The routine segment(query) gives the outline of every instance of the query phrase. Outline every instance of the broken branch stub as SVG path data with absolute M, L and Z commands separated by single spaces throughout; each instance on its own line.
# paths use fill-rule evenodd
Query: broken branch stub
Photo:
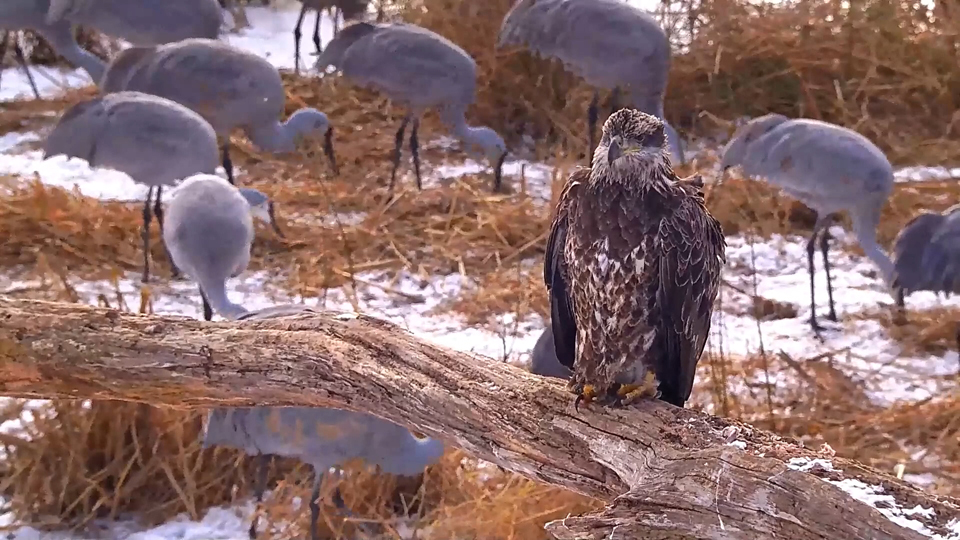
M 547 528 L 560 539 L 647 538 L 838 540 L 924 539 L 924 535 L 900 526 L 817 475 L 850 475 L 895 494 L 901 500 L 934 509 L 937 519 L 925 524 L 935 532 L 960 514 L 956 505 L 932 497 L 886 475 L 845 460 L 833 459 L 836 471 L 814 474 L 789 468 L 786 459 L 818 457 L 795 443 L 743 424 L 656 402 L 644 402 L 629 410 L 590 409 L 574 412 L 572 396 L 560 381 L 538 377 L 507 364 L 434 346 L 388 322 L 353 314 L 307 313 L 281 318 L 232 322 L 203 322 L 180 317 L 143 316 L 87 306 L 0 298 L 0 394 L 12 397 L 125 400 L 180 407 L 243 406 L 328 406 L 372 413 L 432 436 L 522 475 L 609 502 L 603 512 L 552 522 Z M 744 449 L 726 444 L 736 439 Z

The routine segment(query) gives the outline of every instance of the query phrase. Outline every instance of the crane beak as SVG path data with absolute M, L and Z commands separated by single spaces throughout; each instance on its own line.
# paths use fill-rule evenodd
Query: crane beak
M 507 156 L 508 152 L 505 151 L 500 157 L 497 162 L 494 171 L 494 184 L 493 191 L 497 193 L 501 192 L 502 186 L 502 171 L 503 165 Z
M 271 225 L 277 236 L 281 238 L 285 238 L 280 229 L 275 218 L 274 204 L 271 200 L 268 204 L 267 210 Z
M 623 152 L 618 140 L 614 139 L 609 145 L 607 153 L 607 157 L 608 165 L 612 165 L 614 161 L 622 156 Z
M 335 157 L 333 145 L 333 128 L 329 127 L 324 136 L 324 141 L 323 150 L 330 162 L 334 175 L 338 175 L 339 172 Z

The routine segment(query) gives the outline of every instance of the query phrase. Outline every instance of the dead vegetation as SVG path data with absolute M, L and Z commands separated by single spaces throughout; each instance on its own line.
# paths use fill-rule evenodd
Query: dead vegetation
M 394 133 L 405 111 L 377 95 L 331 77 L 322 81 L 285 74 L 289 112 L 302 106 L 316 106 L 335 119 L 340 176 L 333 177 L 319 148 L 309 147 L 291 157 L 262 154 L 235 137 L 241 183 L 266 191 L 276 202 L 286 241 L 259 230 L 250 269 L 279 271 L 278 288 L 312 297 L 343 284 L 362 289 L 366 272 L 410 273 L 422 277 L 461 272 L 475 284 L 443 305 L 464 315 L 469 324 L 495 326 L 494 313 L 544 314 L 548 304 L 537 274 L 550 215 L 548 200 L 585 152 L 585 110 L 592 91 L 556 64 L 518 51 L 493 51 L 498 27 L 511 1 L 422 0 L 401 5 L 400 16 L 449 36 L 477 59 L 480 85 L 470 121 L 498 128 L 515 150 L 557 167 L 552 178 L 505 176 L 512 192 L 493 196 L 490 173 L 470 174 L 417 194 L 410 178 L 401 179 L 402 197 L 388 204 L 386 191 Z M 660 10 L 676 47 L 666 105 L 668 118 L 687 136 L 729 131 L 736 118 L 769 112 L 818 118 L 852 127 L 876 141 L 896 163 L 956 164 L 960 151 L 960 63 L 960 13 L 941 2 L 934 9 L 879 0 L 851 2 L 807 0 L 771 6 L 733 0 L 703 0 Z M 33 421 L 2 436 L 6 454 L 0 490 L 18 519 L 42 528 L 85 527 L 95 519 L 137 513 L 145 523 L 158 523 L 182 512 L 199 519 L 207 507 L 249 498 L 249 461 L 229 450 L 201 450 L 197 439 L 203 413 L 112 403 L 55 402 L 33 411 Z M 884 408 L 871 404 L 861 385 L 835 366 L 836 358 L 795 359 L 774 351 L 738 359 L 715 350 L 701 361 L 696 403 L 719 414 L 743 419 L 887 470 L 904 463 L 908 474 L 931 474 L 934 491 L 955 496 L 960 459 L 957 442 L 960 398 Z M 26 281 L 7 294 L 78 300 L 74 285 L 82 280 L 115 279 L 140 266 L 139 205 L 101 201 L 9 177 L 0 181 L 0 273 Z M 542 523 L 594 507 L 598 503 L 483 466 L 452 450 L 419 481 L 399 481 L 352 468 L 342 483 L 345 500 L 354 510 L 393 529 L 401 527 L 395 516 L 410 513 L 423 538 L 545 538 Z M 734 176 L 707 186 L 707 202 L 728 235 L 750 234 L 758 237 L 810 233 L 814 214 L 766 185 Z M 898 322 L 885 312 L 870 313 L 903 347 L 903 355 L 940 354 L 952 347 L 956 310 L 931 310 Z M 960 199 L 956 180 L 897 184 L 877 234 L 887 247 L 902 226 L 921 209 L 942 210 Z M 282 459 L 274 464 L 266 509 L 280 538 L 306 531 L 306 506 L 293 510 L 292 497 L 306 497 L 310 490 L 308 469 Z M 94 94 L 85 88 L 59 99 L 0 104 L 0 132 L 33 130 L 49 124 L 66 105 Z M 755 296 L 751 304 L 760 318 L 795 317 L 795 307 Z M 348 535 L 351 528 L 327 507 L 322 525 L 333 535 Z M 170 275 L 157 233 L 150 250 L 160 278 Z M 451 155 L 447 149 L 425 148 L 424 161 L 434 166 Z M 424 140 L 444 132 L 433 115 L 423 123 Z M 12 401 L 1 414 L 4 420 L 19 418 L 25 403 Z M 703 173 L 714 165 L 708 152 L 695 167 Z M 776 374 L 790 372 L 793 386 L 783 387 Z M 538 141 L 534 148 L 522 149 L 522 135 Z M 33 47 L 34 61 L 44 62 L 43 47 Z

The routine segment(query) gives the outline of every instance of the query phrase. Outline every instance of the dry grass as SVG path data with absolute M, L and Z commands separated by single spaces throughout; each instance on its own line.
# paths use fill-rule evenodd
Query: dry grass
M 282 288 L 311 296 L 356 280 L 366 271 L 406 271 L 423 277 L 460 272 L 476 284 L 442 306 L 466 315 L 468 323 L 508 330 L 492 314 L 544 314 L 547 300 L 537 277 L 550 211 L 530 194 L 533 187 L 511 178 L 512 193 L 490 195 L 490 174 L 471 175 L 419 194 L 404 177 L 402 197 L 387 204 L 386 189 L 394 133 L 405 111 L 375 94 L 330 77 L 321 81 L 284 74 L 289 112 L 301 106 L 316 106 L 335 119 L 340 176 L 332 177 L 321 153 L 312 147 L 289 157 L 263 154 L 236 137 L 235 163 L 246 171 L 240 182 L 267 192 L 276 202 L 286 241 L 265 230 L 259 232 L 250 269 L 282 269 Z M 667 98 L 668 117 L 680 130 L 701 134 L 732 127 L 733 118 L 770 112 L 818 118 L 852 127 L 876 141 L 895 162 L 957 163 L 960 81 L 958 19 L 939 5 L 936 19 L 922 9 L 875 1 L 853 3 L 852 13 L 837 0 L 818 0 L 761 7 L 731 0 L 692 1 L 693 13 L 661 12 L 677 47 Z M 22 434 L 3 434 L 6 455 L 0 488 L 18 519 L 43 528 L 83 527 L 96 518 L 138 513 L 145 522 L 157 523 L 183 511 L 197 519 L 208 506 L 249 497 L 249 463 L 234 450 L 202 451 L 197 443 L 201 414 L 116 403 L 53 402 L 50 409 L 37 410 Z M 909 473 L 931 472 L 940 480 L 936 490 L 957 496 L 958 398 L 885 409 L 870 404 L 859 383 L 834 366 L 834 358 L 794 359 L 776 353 L 735 359 L 717 352 L 701 361 L 697 396 L 711 410 L 814 443 L 827 442 L 839 453 L 890 471 L 898 463 L 910 463 Z M 531 157 L 551 160 L 558 168 L 554 189 L 585 150 L 585 109 L 593 90 L 555 64 L 518 51 L 493 51 L 498 26 L 511 1 L 421 0 L 399 4 L 399 15 L 453 39 L 477 59 L 480 85 L 470 121 L 498 128 L 516 149 L 522 134 L 539 141 Z M 543 522 L 596 507 L 598 503 L 477 464 L 452 450 L 420 480 L 402 481 L 352 469 L 341 485 L 348 506 L 386 527 L 396 527 L 395 515 L 411 513 L 427 538 L 544 538 Z M 71 284 L 81 279 L 113 279 L 140 268 L 139 208 L 134 204 L 101 202 L 38 184 L 24 185 L 0 180 L 0 273 L 40 281 L 18 294 L 78 300 Z M 813 213 L 764 184 L 734 177 L 708 187 L 707 201 L 728 235 L 806 234 L 812 229 Z M 957 182 L 899 183 L 885 208 L 878 236 L 888 246 L 901 226 L 921 209 L 942 210 L 960 198 Z M 871 313 L 904 348 L 903 354 L 940 353 L 953 346 L 954 310 L 909 313 L 906 324 L 894 322 L 888 313 Z M 309 494 L 308 470 L 282 459 L 270 474 L 273 492 L 264 509 L 284 537 L 304 534 L 307 509 L 292 510 L 291 499 Z M 54 100 L 0 104 L 0 132 L 37 129 L 51 123 L 64 106 L 93 95 L 87 88 Z M 756 297 L 753 304 L 762 317 L 791 317 L 790 307 Z M 326 507 L 323 526 L 332 534 L 349 535 L 351 528 Z M 160 277 L 169 275 L 157 233 L 150 252 Z M 427 115 L 421 141 L 444 132 L 434 116 Z M 918 447 L 938 457 L 936 466 L 911 458 Z M 767 379 L 789 372 L 792 386 L 774 389 Z M 425 162 L 437 162 L 449 154 L 441 149 L 424 149 Z M 0 414 L 3 419 L 18 418 L 22 404 L 16 401 Z M 41 46 L 33 48 L 34 61 L 45 61 Z

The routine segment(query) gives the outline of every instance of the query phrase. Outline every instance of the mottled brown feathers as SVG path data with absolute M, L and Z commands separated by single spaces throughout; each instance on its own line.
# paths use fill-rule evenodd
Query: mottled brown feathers
M 624 137 L 630 138 L 641 139 L 658 130 L 662 132 L 664 125 L 662 121 L 656 117 L 634 109 L 620 109 L 608 117 L 604 124 L 603 129 L 603 133 L 617 134 Z
M 651 371 L 657 378 L 661 399 L 682 407 L 691 392 L 697 364 L 707 340 L 714 301 L 719 291 L 720 275 L 725 259 L 725 243 L 719 222 L 710 215 L 704 205 L 699 178 L 677 179 L 667 162 L 655 155 L 653 165 L 639 168 L 649 177 L 609 182 L 593 169 L 579 169 L 570 177 L 557 204 L 557 212 L 548 237 L 543 279 L 550 292 L 551 316 L 558 359 L 574 371 L 570 386 L 582 395 L 584 387 L 592 387 L 598 394 L 609 395 L 622 387 L 641 385 Z M 636 126 L 628 123 L 611 125 L 610 119 L 603 128 L 633 134 Z M 648 122 L 649 116 L 620 115 L 621 120 Z

